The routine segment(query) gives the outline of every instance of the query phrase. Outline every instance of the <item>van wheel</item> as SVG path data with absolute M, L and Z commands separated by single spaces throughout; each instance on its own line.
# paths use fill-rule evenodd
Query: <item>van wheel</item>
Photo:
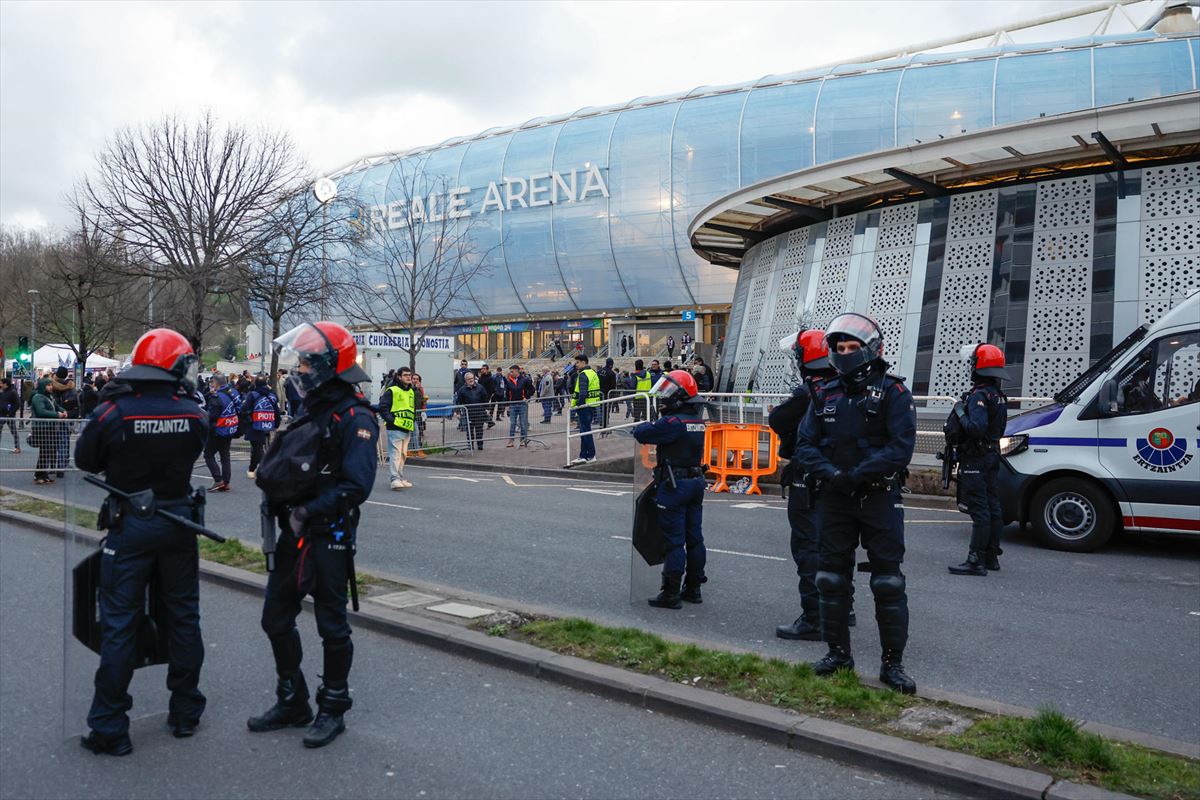
M 1036 492 L 1030 511 L 1030 520 L 1037 536 L 1043 545 L 1053 549 L 1075 552 L 1091 552 L 1103 546 L 1114 533 L 1115 517 L 1110 499 L 1102 490 L 1089 480 L 1082 478 L 1059 478 L 1049 482 Z

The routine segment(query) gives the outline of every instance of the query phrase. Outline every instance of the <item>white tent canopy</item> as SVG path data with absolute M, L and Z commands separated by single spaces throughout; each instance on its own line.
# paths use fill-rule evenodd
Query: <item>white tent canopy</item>
M 65 366 L 72 370 L 76 363 L 76 356 L 67 344 L 47 344 L 40 347 L 35 351 L 33 359 L 34 369 L 55 369 L 60 366 Z M 93 353 L 87 360 L 86 366 L 90 370 L 106 368 L 111 368 L 115 369 L 120 367 L 119 361 Z

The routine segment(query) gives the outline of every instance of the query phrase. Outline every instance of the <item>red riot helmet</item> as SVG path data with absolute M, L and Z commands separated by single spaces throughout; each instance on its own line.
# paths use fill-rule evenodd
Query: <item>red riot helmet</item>
M 830 362 L 841 378 L 850 386 L 862 386 L 877 363 L 881 365 L 883 356 L 883 334 L 878 324 L 868 316 L 853 311 L 836 316 L 827 326 L 825 340 L 828 347 Z M 855 341 L 861 346 L 856 351 L 841 354 L 837 353 L 837 343 L 846 341 Z
M 307 371 L 299 371 L 294 384 L 302 396 L 335 378 L 351 384 L 367 381 L 371 378 L 357 363 L 357 347 L 353 337 L 347 329 L 336 323 L 328 321 L 321 321 L 314 323 L 303 323 L 277 338 L 272 342 L 275 352 L 296 357 L 302 365 L 307 366 Z
M 657 399 L 664 409 L 670 409 L 694 399 L 698 396 L 698 385 L 691 373 L 685 370 L 672 370 L 671 372 L 663 374 L 651 388 L 650 394 Z
M 974 346 L 967 345 L 963 349 L 963 356 L 971 363 L 972 375 L 1001 379 L 1009 377 L 1005 364 L 1004 354 L 1000 348 L 994 345 L 982 343 Z
M 779 343 L 780 349 L 791 353 L 796 366 L 804 372 L 814 372 L 832 369 L 829 359 L 829 350 L 825 340 L 825 331 L 818 329 L 809 329 L 796 332 L 782 338 Z
M 131 359 L 131 365 L 119 374 L 122 380 L 182 383 L 189 392 L 194 389 L 199 363 L 191 343 L 181 334 L 168 328 L 157 328 L 146 332 L 135 343 Z

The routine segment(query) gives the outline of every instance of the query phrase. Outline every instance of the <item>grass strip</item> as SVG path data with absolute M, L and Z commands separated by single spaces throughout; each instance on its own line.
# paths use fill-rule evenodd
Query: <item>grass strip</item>
M 702 648 L 696 645 L 671 642 L 639 629 L 606 627 L 581 619 L 537 619 L 509 631 L 507 635 L 553 651 L 713 690 L 733 696 L 847 723 L 1016 766 L 1049 773 L 1058 779 L 1094 785 L 1158 800 L 1200 800 L 1200 763 L 1136 745 L 1118 742 L 1080 730 L 1078 723 L 1051 708 L 1042 708 L 1033 719 L 997 716 L 964 707 L 940 704 L 863 685 L 853 672 L 844 670 L 825 680 L 814 675 L 808 664 Z M 943 708 L 975 722 L 962 734 L 914 733 L 891 725 L 907 707 Z

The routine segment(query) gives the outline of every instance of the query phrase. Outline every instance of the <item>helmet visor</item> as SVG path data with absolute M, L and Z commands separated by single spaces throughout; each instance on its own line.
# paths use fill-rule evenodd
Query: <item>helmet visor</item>
M 650 391 L 650 395 L 660 400 L 666 400 L 673 397 L 682 398 L 686 393 L 680 385 L 668 375 L 662 375 L 652 387 Z
M 297 379 L 293 383 L 302 395 L 336 377 L 336 350 L 322 331 L 311 323 L 303 323 L 280 336 L 272 342 L 273 350 L 284 359 L 295 358 L 299 365 Z

